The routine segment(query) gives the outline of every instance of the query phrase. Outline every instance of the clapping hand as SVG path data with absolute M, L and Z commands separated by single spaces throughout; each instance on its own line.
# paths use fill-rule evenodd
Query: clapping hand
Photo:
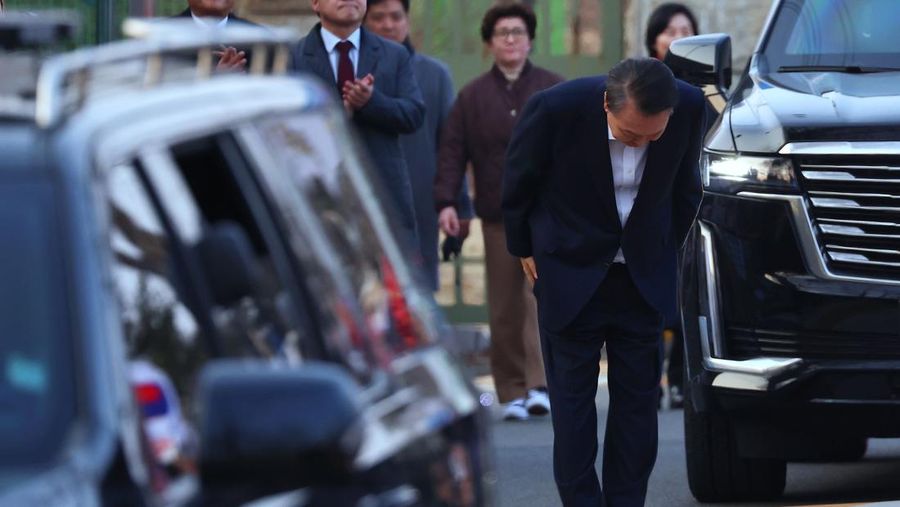
M 365 77 L 351 81 L 345 82 L 343 89 L 343 102 L 346 110 L 351 113 L 362 108 L 368 103 L 372 96 L 374 89 L 374 76 L 368 73 Z

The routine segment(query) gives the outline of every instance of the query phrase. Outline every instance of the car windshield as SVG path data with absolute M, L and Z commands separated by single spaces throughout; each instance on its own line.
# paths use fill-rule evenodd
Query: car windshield
M 763 53 L 770 69 L 781 71 L 801 70 L 828 67 L 836 71 L 859 72 L 876 72 L 900 68 L 900 32 L 897 28 L 897 22 L 900 17 L 900 0 L 786 0 L 780 10 L 772 32 Z
M 45 182 L 4 181 L 0 179 L 0 266 L 0 403 L 0 470 L 8 471 L 48 462 L 54 458 L 63 444 L 68 429 L 75 416 L 75 384 L 72 364 L 71 321 L 68 314 L 63 255 L 52 187 Z

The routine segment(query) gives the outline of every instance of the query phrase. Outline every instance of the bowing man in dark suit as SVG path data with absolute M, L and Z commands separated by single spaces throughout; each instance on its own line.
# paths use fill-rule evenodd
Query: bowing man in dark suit
M 664 315 L 673 304 L 677 255 L 695 218 L 702 194 L 698 164 L 704 125 L 705 100 L 700 90 L 677 80 L 663 63 L 652 59 L 627 59 L 614 66 L 607 76 L 578 79 L 536 94 L 528 103 L 512 136 L 504 177 L 503 207 L 509 252 L 521 258 L 523 268 L 534 284 L 554 427 L 554 475 L 564 506 L 639 506 L 644 504 L 648 479 L 657 455 L 657 388 L 661 373 L 658 342 Z M 610 402 L 604 442 L 602 489 L 594 468 L 598 450 L 595 400 L 602 345 L 607 347 Z
M 188 0 L 188 8 L 175 17 L 193 19 L 198 26 L 205 28 L 223 28 L 234 25 L 259 26 L 248 20 L 239 17 L 232 12 L 234 8 L 235 0 Z M 220 59 L 217 63 L 217 70 L 221 71 L 230 70 L 244 70 L 249 59 L 247 50 L 233 47 L 227 47 L 213 53 Z
M 418 245 L 411 183 L 400 143 L 399 135 L 413 133 L 423 124 L 425 113 L 424 101 L 411 67 L 411 54 L 401 45 L 378 36 L 361 27 L 366 11 L 366 0 L 311 0 L 312 6 L 319 16 L 320 22 L 292 49 L 292 70 L 313 73 L 333 86 L 335 95 L 341 100 L 352 119 L 387 190 L 394 209 L 398 214 L 400 231 L 398 235 L 406 248 L 411 250 Z

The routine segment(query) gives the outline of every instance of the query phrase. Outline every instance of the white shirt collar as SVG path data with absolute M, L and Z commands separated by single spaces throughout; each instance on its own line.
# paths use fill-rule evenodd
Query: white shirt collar
M 191 10 L 191 16 L 195 23 L 202 27 L 207 28 L 215 27 L 218 28 L 224 28 L 227 24 L 228 20 L 228 16 L 227 16 L 219 21 L 213 22 L 214 18 L 201 18 L 197 16 Z
M 327 52 L 330 53 L 334 51 L 336 45 L 343 40 L 322 26 L 320 33 Z M 359 50 L 360 46 L 360 41 L 361 35 L 360 28 L 357 28 L 346 40 L 352 43 L 355 49 Z
M 611 140 L 618 141 L 613 134 L 611 130 L 611 128 L 608 124 L 608 139 Z

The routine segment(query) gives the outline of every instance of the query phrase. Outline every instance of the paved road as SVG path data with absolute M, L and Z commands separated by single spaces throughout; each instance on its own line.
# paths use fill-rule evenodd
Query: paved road
M 761 504 L 734 504 L 743 507 L 766 506 L 851 505 L 900 499 L 900 440 L 870 440 L 870 451 L 861 462 L 846 464 L 791 464 L 788 468 L 788 483 L 785 496 L 777 502 Z M 494 436 L 495 454 L 498 471 L 497 499 L 499 507 L 560 507 L 552 478 L 551 459 L 552 431 L 548 418 L 537 418 L 524 422 L 504 422 L 499 420 L 499 408 L 495 412 Z M 660 444 L 658 461 L 650 482 L 647 507 L 671 507 L 703 505 L 693 499 L 687 486 L 683 449 L 682 414 L 680 410 L 668 410 L 660 412 Z M 601 386 L 597 401 L 600 419 L 604 421 L 607 401 L 605 386 Z M 482 379 L 479 385 L 489 390 L 490 380 Z

